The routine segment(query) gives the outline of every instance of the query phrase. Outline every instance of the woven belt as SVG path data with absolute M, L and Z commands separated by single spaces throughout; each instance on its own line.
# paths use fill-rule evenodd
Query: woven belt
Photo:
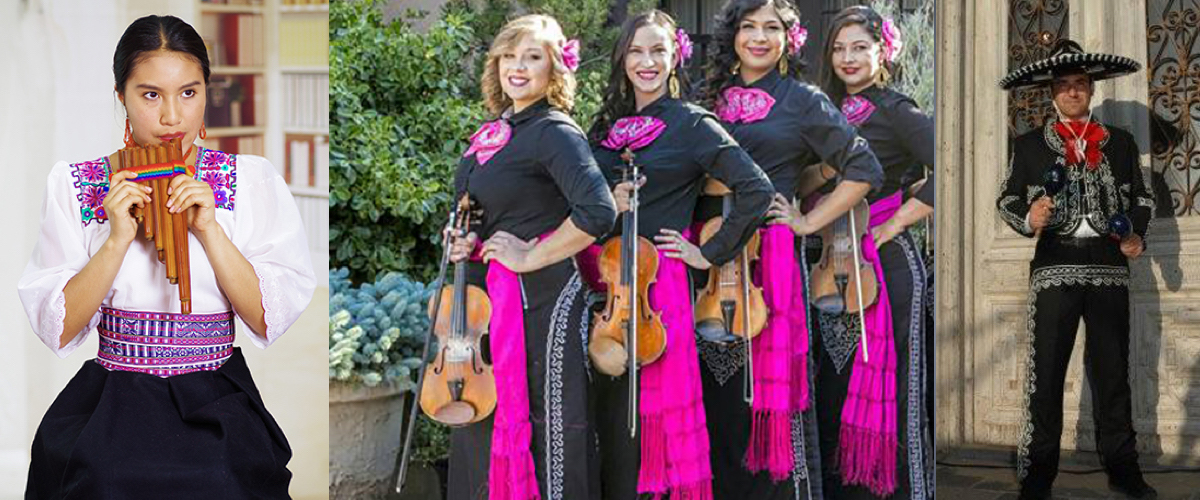
M 99 327 L 100 337 L 97 362 L 109 370 L 131 371 L 166 377 L 199 371 L 208 371 L 218 369 L 232 354 L 234 333 L 232 312 L 187 315 L 168 313 L 127 311 L 102 307 Z

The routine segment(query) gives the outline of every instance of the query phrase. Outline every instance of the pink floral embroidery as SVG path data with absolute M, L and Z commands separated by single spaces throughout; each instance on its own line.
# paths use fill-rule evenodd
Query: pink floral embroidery
M 681 29 L 677 29 L 675 39 L 678 50 L 678 60 L 677 65 L 682 67 L 687 60 L 690 59 L 693 53 L 693 46 L 686 31 L 680 28 Z
M 107 177 L 107 171 L 103 164 L 99 162 L 86 162 L 79 165 L 79 172 L 83 179 L 89 182 L 96 183 L 104 181 Z
M 201 180 L 207 183 L 215 190 L 220 187 L 224 187 L 225 180 L 224 176 L 217 172 L 203 172 Z
M 512 127 L 504 120 L 495 120 L 484 124 L 470 137 L 471 145 L 463 155 L 465 158 L 475 153 L 477 161 L 481 166 L 485 164 L 508 143 L 512 135 Z
M 727 88 L 723 93 L 723 102 L 718 105 L 716 112 L 719 118 L 723 121 L 731 123 L 751 123 L 765 118 L 769 113 L 775 102 L 774 98 L 762 89 L 735 87 Z
M 632 150 L 643 148 L 651 143 L 665 130 L 666 126 L 662 120 L 647 116 L 631 116 L 618 119 L 610 129 L 608 135 L 601 143 L 603 147 L 613 150 L 620 150 L 627 147 Z
M 566 66 L 567 70 L 573 73 L 576 71 L 581 61 L 579 52 L 580 50 L 580 45 L 577 39 L 566 40 L 562 47 L 562 55 L 564 66 Z
M 209 184 L 213 190 L 216 207 L 230 210 L 234 210 L 236 191 L 236 156 L 228 153 L 201 148 L 199 154 L 195 178 Z
M 788 30 L 789 54 L 793 55 L 797 54 L 806 43 L 808 35 L 808 31 L 798 23 L 794 23 Z
M 107 221 L 107 216 L 102 205 L 109 190 L 109 172 L 111 168 L 106 157 L 92 161 L 73 164 L 71 173 L 75 180 L 73 184 L 76 190 L 76 197 L 80 204 L 81 223 L 85 228 L 92 222 L 103 223 Z M 228 153 L 200 148 L 197 158 L 195 178 L 207 183 L 212 187 L 217 208 L 233 210 L 236 191 L 236 156 Z
M 860 126 L 867 121 L 876 108 L 872 102 L 860 95 L 852 95 L 845 99 L 841 107 L 842 112 L 850 123 L 855 126 Z
M 109 166 L 105 157 L 92 161 L 71 164 L 71 173 L 74 178 L 73 186 L 76 190 L 76 197 L 80 204 L 81 223 L 85 227 L 92 222 L 102 223 L 106 221 L 106 216 L 102 204 L 108 189 L 108 176 Z
M 899 55 L 903 47 L 903 43 L 901 39 L 901 33 L 891 18 L 884 18 L 881 28 L 882 36 L 884 44 L 884 54 L 886 59 L 891 62 L 895 62 Z

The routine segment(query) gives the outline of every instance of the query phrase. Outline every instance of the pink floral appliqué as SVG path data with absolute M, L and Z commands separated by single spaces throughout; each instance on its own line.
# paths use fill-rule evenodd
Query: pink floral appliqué
M 717 106 L 716 113 L 721 120 L 730 123 L 751 123 L 767 117 L 776 100 L 762 89 L 735 87 L 727 88 L 723 93 L 723 102 Z
M 580 52 L 580 42 L 576 39 L 572 39 L 564 42 L 562 48 L 562 55 L 563 63 L 567 70 L 573 73 L 576 71 L 581 61 Z
M 483 166 L 508 143 L 512 135 L 512 127 L 504 120 L 495 120 L 484 124 L 470 137 L 471 145 L 463 155 L 464 158 L 474 154 L 478 163 Z
M 899 56 L 904 44 L 901 39 L 901 34 L 894 21 L 890 18 L 885 18 L 882 23 L 881 28 L 881 34 L 883 39 L 884 45 L 885 58 L 890 62 L 895 62 Z
M 686 61 L 692 57 L 693 53 L 693 45 L 686 30 L 680 28 L 676 30 L 675 39 L 678 53 L 677 62 L 677 66 L 682 67 Z
M 795 55 L 800 51 L 806 43 L 808 36 L 808 30 L 802 26 L 797 22 L 788 29 L 788 35 L 789 55 Z
M 867 121 L 876 108 L 872 102 L 861 95 L 852 95 L 845 99 L 841 107 L 842 112 L 850 123 L 855 126 L 860 126 Z
M 666 126 L 662 120 L 647 116 L 631 116 L 618 119 L 610 129 L 608 135 L 601 143 L 603 147 L 613 150 L 620 150 L 627 147 L 632 150 L 643 148 L 651 143 L 665 130 Z

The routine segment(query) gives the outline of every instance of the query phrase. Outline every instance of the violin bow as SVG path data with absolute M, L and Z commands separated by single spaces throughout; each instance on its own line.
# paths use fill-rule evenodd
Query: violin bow
M 412 440 L 414 435 L 416 420 L 418 416 L 419 403 L 424 379 L 425 367 L 428 363 L 429 350 L 440 310 L 442 293 L 451 250 L 450 244 L 450 232 L 457 229 L 459 209 L 465 204 L 468 195 L 464 195 L 464 200 L 451 210 L 447 226 L 450 231 L 444 231 L 442 240 L 443 254 L 440 261 L 438 274 L 433 289 L 433 314 L 424 344 L 422 358 L 422 365 L 418 371 L 418 380 L 416 386 L 413 390 L 413 401 L 409 413 L 395 491 L 400 494 L 404 487 Z
M 742 313 L 743 334 L 745 338 L 744 345 L 747 369 L 744 376 L 743 399 L 747 404 L 752 405 L 754 399 L 753 372 L 753 359 L 751 345 L 752 336 L 750 330 L 750 302 L 749 283 L 750 277 L 748 252 L 746 246 L 742 246 L 740 253 L 742 260 L 740 267 L 742 272 L 741 289 L 743 302 Z
M 629 287 L 629 321 L 626 331 L 629 337 L 626 342 L 629 347 L 628 354 L 630 379 L 629 386 L 629 410 L 628 418 L 631 438 L 635 438 L 637 433 L 638 409 L 638 359 L 637 328 L 639 317 L 637 294 L 638 262 L 637 253 L 639 248 L 638 235 L 638 172 L 631 149 L 627 148 L 621 156 L 626 162 L 628 175 L 632 184 L 629 201 L 630 209 L 626 215 L 629 219 L 627 234 L 623 235 L 625 247 L 623 258 L 628 259 L 628 274 L 625 285 Z
M 856 219 L 853 207 L 848 214 L 850 224 L 851 240 L 855 261 L 854 270 L 856 285 L 856 291 L 858 299 L 858 311 L 860 319 L 860 331 L 863 356 L 863 362 L 869 362 L 866 333 L 865 310 L 861 287 L 862 283 L 859 263 L 862 261 L 862 255 L 860 251 L 856 225 Z M 870 212 L 869 205 L 867 208 L 868 217 Z M 859 203 L 866 203 L 864 200 Z

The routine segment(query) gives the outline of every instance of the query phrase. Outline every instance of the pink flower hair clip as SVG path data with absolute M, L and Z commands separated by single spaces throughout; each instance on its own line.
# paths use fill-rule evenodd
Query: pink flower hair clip
M 797 22 L 792 25 L 788 30 L 788 49 L 789 55 L 796 55 L 806 43 L 808 36 L 808 30 L 802 26 Z
M 578 39 L 571 39 L 564 42 L 561 49 L 562 51 L 562 57 L 564 65 L 569 72 L 574 73 L 578 69 L 580 62 L 580 57 L 579 53 L 580 49 L 580 45 Z
M 903 47 L 903 43 L 901 39 L 901 33 L 891 18 L 884 18 L 882 23 L 881 30 L 884 46 L 884 55 L 887 60 L 894 63 L 898 58 Z
M 692 57 L 693 53 L 693 46 L 687 32 L 683 29 L 680 28 L 676 30 L 675 36 L 675 40 L 678 51 L 678 60 L 677 65 L 682 67 L 686 61 Z

